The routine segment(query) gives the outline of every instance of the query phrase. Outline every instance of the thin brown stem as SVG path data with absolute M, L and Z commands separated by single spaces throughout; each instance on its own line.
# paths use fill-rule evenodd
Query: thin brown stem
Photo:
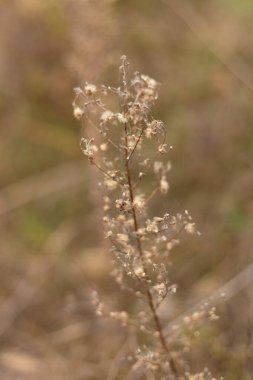
M 88 110 L 85 115 L 86 121 L 87 119 L 88 125 L 89 123 L 92 127 L 93 128 L 97 130 L 99 134 L 100 135 L 102 131 L 101 130 L 101 129 L 97 127 L 97 126 L 93 121 L 88 115 Z M 115 148 L 121 153 L 122 153 L 122 151 L 118 145 L 110 138 L 109 139 L 108 135 L 106 139 L 109 144 L 110 144 Z M 85 127 L 84 122 L 85 119 L 84 118 L 82 119 L 83 123 L 83 127 Z
M 123 185 L 120 181 L 113 176 L 111 175 L 92 159 L 90 159 L 90 163 L 93 165 L 107 177 L 111 179 L 117 183 L 118 183 L 118 185 L 122 187 Z
M 164 350 L 168 353 L 169 358 L 169 362 L 172 372 L 177 376 L 179 375 L 178 372 L 175 362 L 175 361 L 169 353 L 169 349 L 166 342 L 165 337 L 163 333 L 163 330 L 158 314 L 157 314 L 153 299 L 152 294 L 148 288 L 147 293 L 148 299 L 150 308 L 152 312 L 153 317 L 157 330 L 159 334 L 159 338 L 162 346 Z
M 144 132 L 145 127 L 144 125 L 137 140 L 133 148 L 128 157 L 128 160 L 129 162 L 132 156 L 135 151 L 135 150 L 137 147 Z
M 131 207 L 132 214 L 134 223 L 134 228 L 136 235 L 136 241 L 138 249 L 139 255 L 144 271 L 145 274 L 147 274 L 146 264 L 145 263 L 144 256 L 140 239 L 137 233 L 138 229 L 138 223 L 135 209 L 134 204 L 134 198 L 132 181 L 128 157 L 128 138 L 127 123 L 125 123 L 125 165 L 127 177 Z
M 146 276 L 148 277 L 148 272 L 142 247 L 141 239 L 137 232 L 138 232 L 138 222 L 136 212 L 134 205 L 134 198 L 132 182 L 131 173 L 129 165 L 128 150 L 128 133 L 127 122 L 124 126 L 125 132 L 124 136 L 125 142 L 125 166 L 127 177 L 129 192 L 130 199 L 131 203 L 131 209 L 134 223 L 134 227 L 136 239 L 137 246 L 140 260 L 142 264 L 143 270 Z M 174 360 L 169 352 L 169 348 L 168 347 L 163 333 L 163 329 L 158 315 L 156 311 L 155 303 L 151 292 L 149 288 L 146 292 L 148 300 L 148 302 L 153 318 L 157 331 L 159 335 L 159 338 L 161 345 L 167 354 L 169 358 L 170 368 L 174 375 L 178 378 L 179 374 Z

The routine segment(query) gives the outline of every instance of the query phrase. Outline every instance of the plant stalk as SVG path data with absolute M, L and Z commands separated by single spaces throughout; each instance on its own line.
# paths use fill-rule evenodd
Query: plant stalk
M 125 152 L 125 169 L 126 171 L 130 198 L 132 215 L 134 223 L 134 228 L 136 237 L 136 241 L 139 255 L 141 263 L 142 263 L 143 271 L 148 278 L 148 272 L 143 251 L 142 246 L 141 240 L 137 233 L 138 229 L 138 222 L 136 212 L 134 205 L 134 197 L 132 181 L 131 172 L 129 164 L 128 153 L 128 133 L 127 122 L 124 126 Z M 175 361 L 170 354 L 163 332 L 162 326 L 158 315 L 155 308 L 155 305 L 151 291 L 149 288 L 146 292 L 149 306 L 151 311 L 156 328 L 158 332 L 161 345 L 168 355 L 169 357 L 169 362 L 171 370 L 178 379 L 179 375 L 175 362 Z

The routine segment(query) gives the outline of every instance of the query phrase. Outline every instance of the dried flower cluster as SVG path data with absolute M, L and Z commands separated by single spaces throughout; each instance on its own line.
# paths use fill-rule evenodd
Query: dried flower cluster
M 90 162 L 100 170 L 103 180 L 99 185 L 103 190 L 104 225 L 106 238 L 110 241 L 114 265 L 113 275 L 122 290 L 130 292 L 131 296 L 137 300 L 140 310 L 134 315 L 124 310 L 111 312 L 99 299 L 95 291 L 93 295 L 93 302 L 99 315 L 105 315 L 117 320 L 126 326 L 132 324 L 138 327 L 139 335 L 145 334 L 145 345 L 140 346 L 133 355 L 135 359 L 133 369 L 141 368 L 152 373 L 154 379 L 213 379 L 209 373 L 191 375 L 183 359 L 183 353 L 188 344 L 187 338 L 182 333 L 180 339 L 176 331 L 166 336 L 158 309 L 168 294 L 174 294 L 177 289 L 176 285 L 171 283 L 167 267 L 168 260 L 174 247 L 178 244 L 181 233 L 185 232 L 191 234 L 198 233 L 195 224 L 186 209 L 184 213 L 173 215 L 166 211 L 163 215 L 149 216 L 148 207 L 150 201 L 157 194 L 166 195 L 169 190 L 168 176 L 172 165 L 167 159 L 171 147 L 165 143 L 166 129 L 163 122 L 152 117 L 152 107 L 157 99 L 159 85 L 153 78 L 135 72 L 131 80 L 129 73 L 129 64 L 123 55 L 119 69 L 122 80 L 120 87 L 96 86 L 87 82 L 83 89 L 75 87 L 74 116 L 83 121 L 84 125 L 90 124 L 96 137 L 86 136 L 81 139 L 81 149 Z M 195 321 L 206 316 L 212 319 L 217 319 L 214 308 L 209 313 L 201 311 L 185 318 L 184 324 L 189 326 Z M 155 183 L 154 189 L 150 189 L 151 177 Z M 111 98 L 117 98 L 117 107 Z M 110 104 L 110 110 L 106 104 Z

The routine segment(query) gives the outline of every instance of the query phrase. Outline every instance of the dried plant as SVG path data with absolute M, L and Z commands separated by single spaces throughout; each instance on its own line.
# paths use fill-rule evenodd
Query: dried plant
M 167 335 L 164 329 L 164 322 L 161 318 L 159 308 L 168 295 L 176 292 L 176 285 L 171 283 L 168 269 L 172 248 L 179 243 L 181 233 L 198 234 L 195 224 L 187 211 L 173 215 L 166 211 L 164 215 L 149 216 L 148 206 L 153 197 L 166 195 L 169 190 L 168 175 L 172 165 L 167 159 L 171 147 L 165 143 L 166 129 L 162 121 L 154 119 L 152 115 L 152 108 L 158 96 L 159 85 L 154 79 L 136 72 L 130 78 L 129 67 L 126 57 L 122 55 L 120 64 L 121 85 L 117 88 L 106 86 L 97 87 L 88 83 L 82 88 L 75 88 L 74 116 L 84 122 L 84 130 L 89 131 L 93 130 L 96 137 L 86 136 L 81 138 L 81 149 L 91 164 L 95 166 L 102 174 L 103 181 L 99 185 L 103 191 L 103 200 L 105 236 L 110 242 L 114 266 L 113 275 L 121 290 L 129 292 L 139 308 L 138 312 L 118 311 L 110 311 L 108 306 L 101 302 L 96 292 L 92 296 L 98 315 L 104 315 L 120 321 L 125 326 L 137 325 L 139 338 L 144 342 L 133 354 L 134 362 L 132 366 L 133 370 L 141 369 L 152 379 L 214 379 L 208 371 L 192 375 L 184 360 L 185 353 L 189 347 L 191 335 L 196 332 L 194 325 L 204 318 L 217 319 L 214 307 L 208 310 L 208 306 L 184 318 L 182 326 L 178 326 Z M 155 188 L 150 190 L 151 178 L 155 179 Z M 110 104 L 109 110 L 106 104 Z

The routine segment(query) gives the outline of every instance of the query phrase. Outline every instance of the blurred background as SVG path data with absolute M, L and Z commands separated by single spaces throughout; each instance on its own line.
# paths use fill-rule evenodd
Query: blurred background
M 228 380 L 253 380 L 253 255 L 252 251 L 253 203 L 253 132 L 253 2 L 249 0 L 216 0 L 205 2 L 198 0 L 165 1 L 145 0 L 49 0 L 1 0 L 0 5 L 0 187 L 0 251 L 0 376 L 2 380 L 57 379 L 86 380 L 107 379 L 107 373 L 115 371 L 115 359 L 126 338 L 126 332 L 116 323 L 96 317 L 90 302 L 90 290 L 97 287 L 105 300 L 118 305 L 120 297 L 109 274 L 110 267 L 101 238 L 101 226 L 97 220 L 98 207 L 95 194 L 93 174 L 79 148 L 80 126 L 72 117 L 73 87 L 89 82 L 116 84 L 119 78 L 118 67 L 120 55 L 126 54 L 134 69 L 149 75 L 161 83 L 160 97 L 155 109 L 156 116 L 166 122 L 169 145 L 174 147 L 171 157 L 173 168 L 170 176 L 171 190 L 167 197 L 157 204 L 157 210 L 189 210 L 201 231 L 201 237 L 185 237 L 174 253 L 171 280 L 179 285 L 178 293 L 171 302 L 170 321 L 231 280 L 226 298 L 218 306 L 219 321 L 205 325 L 194 343 L 190 362 L 197 372 L 207 365 L 214 373 Z

